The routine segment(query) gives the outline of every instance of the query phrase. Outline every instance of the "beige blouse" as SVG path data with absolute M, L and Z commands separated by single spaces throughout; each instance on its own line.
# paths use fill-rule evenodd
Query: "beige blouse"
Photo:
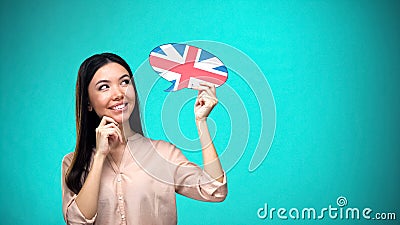
M 191 198 L 203 201 L 218 202 L 223 201 L 227 194 L 226 174 L 224 174 L 224 181 L 221 183 L 213 179 L 197 165 L 187 160 L 180 150 L 168 142 L 151 140 L 137 133 L 130 137 L 119 167 L 115 163 L 109 155 L 103 166 L 97 212 L 94 218 L 85 218 L 75 203 L 76 195 L 67 186 L 65 182 L 65 176 L 73 158 L 73 153 L 67 154 L 64 158 L 62 164 L 62 205 L 64 218 L 67 224 L 102 224 L 106 225 L 119 224 L 176 224 L 177 220 L 175 192 Z

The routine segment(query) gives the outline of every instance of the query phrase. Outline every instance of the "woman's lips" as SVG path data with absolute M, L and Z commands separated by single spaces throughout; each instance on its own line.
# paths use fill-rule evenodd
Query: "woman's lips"
M 123 104 L 119 104 L 114 106 L 109 109 L 111 109 L 115 111 L 123 111 L 127 108 L 128 104 L 129 103 L 121 103 Z

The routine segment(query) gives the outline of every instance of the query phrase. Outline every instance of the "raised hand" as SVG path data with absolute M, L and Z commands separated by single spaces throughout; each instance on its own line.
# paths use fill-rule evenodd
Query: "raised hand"
M 216 90 L 215 85 L 209 83 L 203 82 L 201 82 L 199 86 L 192 87 L 192 89 L 198 90 L 199 92 L 195 103 L 194 110 L 196 120 L 205 120 L 208 116 L 214 107 L 218 102 L 218 100 L 216 96 Z
M 110 151 L 110 146 L 115 146 L 113 145 L 118 144 L 118 141 L 123 142 L 121 131 L 118 126 L 118 123 L 113 119 L 109 117 L 105 116 L 104 115 L 99 125 L 96 129 L 96 148 L 97 152 L 102 153 L 100 154 L 107 155 Z

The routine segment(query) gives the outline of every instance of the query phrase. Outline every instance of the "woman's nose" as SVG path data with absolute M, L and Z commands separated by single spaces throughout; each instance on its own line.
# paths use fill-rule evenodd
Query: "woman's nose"
M 113 100 L 120 100 L 124 98 L 124 90 L 123 90 L 120 88 L 116 88 L 114 92 L 112 98 L 113 96 Z

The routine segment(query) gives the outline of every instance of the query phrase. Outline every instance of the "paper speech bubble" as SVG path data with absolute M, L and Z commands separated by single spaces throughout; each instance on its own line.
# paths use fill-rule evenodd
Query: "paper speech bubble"
M 186 88 L 190 88 L 195 86 L 199 86 L 199 83 L 203 81 L 211 83 L 218 87 L 225 83 L 228 77 L 228 71 L 223 62 L 214 55 L 203 49 L 185 44 L 179 44 L 174 43 L 170 44 L 166 44 L 158 46 L 152 50 L 149 56 L 149 61 L 154 71 L 155 71 L 162 77 L 173 84 L 166 90 L 167 92 L 176 91 Z

